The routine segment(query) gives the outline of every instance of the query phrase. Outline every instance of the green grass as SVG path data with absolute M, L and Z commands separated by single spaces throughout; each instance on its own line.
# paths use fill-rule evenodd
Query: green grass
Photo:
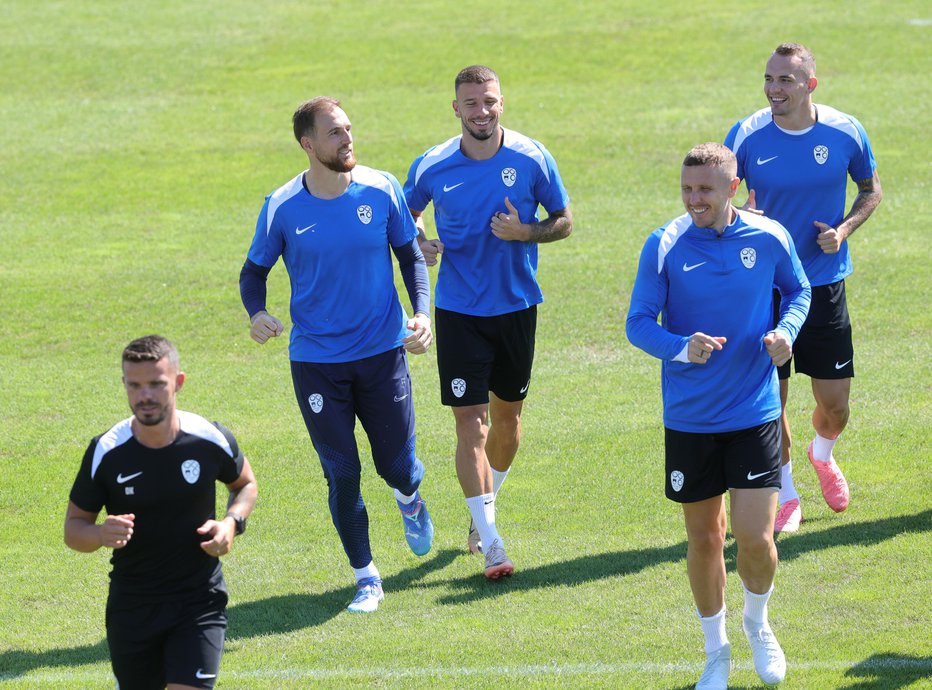
M 231 426 L 256 470 L 262 495 L 248 532 L 224 563 L 231 594 L 230 627 L 219 688 L 394 687 L 688 688 L 702 669 L 702 641 L 685 575 L 685 541 L 680 510 L 663 497 L 658 363 L 626 343 L 624 318 L 640 248 L 650 229 L 679 213 L 678 162 L 693 143 L 722 139 L 734 120 L 762 106 L 762 70 L 774 45 L 796 39 L 815 49 L 821 82 L 815 99 L 857 115 L 871 136 L 885 193 L 883 205 L 852 240 L 856 271 L 848 283 L 857 355 L 852 418 L 838 451 L 854 494 L 849 511 L 835 516 L 824 505 L 802 451 L 809 439 L 810 395 L 805 377 L 793 377 L 789 410 L 796 437 L 796 475 L 807 519 L 800 534 L 784 537 L 771 618 L 789 657 L 788 688 L 915 688 L 932 686 L 930 457 L 929 156 L 930 26 L 909 22 L 932 18 L 926 2 L 651 3 L 451 2 L 112 2 L 11 0 L 0 15 L 0 382 L 0 685 L 12 688 L 111 687 L 102 616 L 107 584 L 107 554 L 79 555 L 62 545 L 61 525 L 70 485 L 88 440 L 128 413 L 119 384 L 118 351 L 132 338 L 154 330 L 177 342 L 188 377 L 180 405 Z M 439 404 L 433 353 L 410 361 L 417 397 L 419 452 L 429 468 L 424 490 L 438 529 L 434 552 L 417 560 L 402 542 L 395 502 L 368 465 L 363 475 L 376 561 L 385 579 L 387 599 L 375 616 L 354 617 L 342 612 L 352 593 L 350 572 L 326 510 L 325 484 L 293 399 L 284 338 L 259 349 L 249 338 L 236 281 L 264 196 L 306 165 L 290 134 L 290 116 L 299 101 L 320 93 L 340 97 L 353 123 L 360 162 L 404 176 L 413 156 L 458 131 L 449 104 L 456 70 L 477 61 L 499 70 L 506 100 L 505 124 L 544 142 L 557 159 L 572 199 L 577 228 L 569 240 L 542 248 L 540 277 L 547 300 L 541 309 L 534 386 L 526 407 L 524 445 L 499 500 L 498 521 L 518 570 L 508 582 L 488 584 L 463 548 L 468 518 L 454 473 L 452 415 Z M 729 541 L 727 603 L 738 687 L 759 687 L 740 628 L 741 590 Z M 280 265 L 270 278 L 270 309 L 286 317 L 288 282 Z

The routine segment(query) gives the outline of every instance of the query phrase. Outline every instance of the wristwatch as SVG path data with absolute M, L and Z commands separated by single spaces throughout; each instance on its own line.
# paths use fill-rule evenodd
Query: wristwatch
M 237 536 L 241 535 L 245 532 L 246 528 L 246 519 L 238 514 L 231 511 L 226 513 L 225 517 L 229 517 L 233 519 L 235 523 L 235 535 Z

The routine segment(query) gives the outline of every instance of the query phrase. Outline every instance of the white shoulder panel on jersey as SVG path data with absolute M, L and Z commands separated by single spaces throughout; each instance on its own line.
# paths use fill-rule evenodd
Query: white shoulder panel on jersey
M 421 176 L 425 172 L 431 167 L 445 160 L 460 150 L 461 135 L 458 135 L 430 149 L 424 156 L 416 169 L 414 183 L 417 184 Z
M 278 208 L 285 202 L 300 192 L 303 188 L 303 180 L 304 172 L 302 172 L 286 184 L 276 190 L 270 195 L 266 218 L 267 222 L 267 236 L 270 231 L 275 214 Z
M 783 225 L 773 219 L 736 208 L 737 213 L 741 219 L 747 226 L 758 229 L 776 238 L 781 244 L 786 252 L 790 254 L 790 238 L 788 232 Z
M 852 138 L 857 144 L 862 152 L 864 148 L 864 141 L 858 128 L 849 116 L 831 107 L 817 104 L 818 122 L 843 132 Z
M 131 424 L 133 417 L 129 417 L 115 425 L 99 438 L 92 461 L 91 472 L 91 479 L 95 476 L 97 470 L 105 454 L 126 442 L 132 438 L 132 433 Z
M 230 457 L 233 457 L 233 452 L 231 447 L 225 436 L 211 423 L 199 415 L 181 410 L 176 410 L 180 421 L 181 430 L 220 446 Z
M 364 166 L 358 165 L 352 169 L 352 180 L 357 183 L 366 186 L 375 188 L 389 195 L 396 207 L 400 207 L 394 188 L 390 181 L 382 171 L 377 170 Z
M 528 137 L 517 132 L 503 128 L 503 147 L 513 150 L 527 156 L 536 162 L 541 169 L 545 177 L 549 181 L 549 171 L 543 154 L 538 144 Z
M 773 122 L 771 110 L 769 107 L 760 110 L 754 113 L 742 121 L 736 133 L 733 150 L 736 154 L 747 137 Z
M 658 262 L 657 266 L 658 274 L 662 271 L 664 262 L 666 256 L 680 238 L 682 237 L 692 224 L 691 218 L 687 213 L 669 222 L 666 226 L 661 237 L 658 249 Z

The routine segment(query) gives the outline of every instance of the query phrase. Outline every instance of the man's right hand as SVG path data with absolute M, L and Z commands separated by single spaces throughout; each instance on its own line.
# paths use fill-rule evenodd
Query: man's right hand
M 425 259 L 426 266 L 435 266 L 438 262 L 438 255 L 443 253 L 444 247 L 443 243 L 439 240 L 419 240 L 419 247 Z
M 250 335 L 252 339 L 261 344 L 266 343 L 270 337 L 279 337 L 283 332 L 283 325 L 278 319 L 264 311 L 260 311 L 253 315 L 251 319 Z

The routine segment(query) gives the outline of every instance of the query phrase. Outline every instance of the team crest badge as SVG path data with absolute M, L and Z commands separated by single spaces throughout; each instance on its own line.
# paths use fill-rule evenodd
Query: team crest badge
M 814 157 L 816 161 L 819 165 L 823 165 L 827 162 L 829 154 L 828 147 L 823 145 L 819 145 L 814 147 L 813 152 Z
M 684 476 L 682 472 L 676 470 L 671 472 L 670 479 L 672 488 L 675 492 L 679 492 L 682 488 L 684 483 Z
M 363 204 L 359 206 L 356 211 L 359 219 L 363 224 L 367 225 L 371 223 L 372 217 L 372 210 L 371 206 Z
M 509 167 L 503 169 L 501 173 L 502 180 L 506 187 L 511 187 L 515 185 L 517 174 L 514 168 Z
M 454 378 L 451 383 L 451 387 L 453 394 L 458 398 L 462 398 L 466 391 L 466 382 L 461 378 Z
M 315 414 L 319 414 L 322 409 L 324 401 L 322 395 L 315 393 L 308 396 L 308 402 L 311 409 Z
M 182 475 L 186 482 L 190 484 L 194 484 L 198 481 L 200 474 L 200 465 L 198 461 L 193 459 L 188 459 L 182 463 L 181 468 Z
M 756 262 L 756 249 L 747 246 L 740 251 L 740 257 L 743 264 L 747 269 L 753 268 Z

